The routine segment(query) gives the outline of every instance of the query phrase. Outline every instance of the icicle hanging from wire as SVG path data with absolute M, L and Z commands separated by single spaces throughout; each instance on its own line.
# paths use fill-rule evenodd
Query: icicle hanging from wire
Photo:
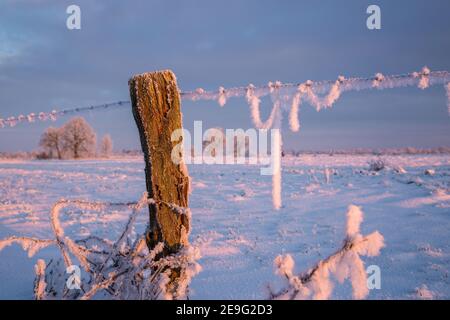
M 270 114 L 269 118 L 264 122 L 262 122 L 260 114 L 260 104 L 261 102 L 260 97 L 254 86 L 250 84 L 247 90 L 246 98 L 251 110 L 251 117 L 254 124 L 256 128 L 261 129 L 270 129 L 273 125 L 274 120 L 277 112 L 280 107 L 279 101 L 274 101 L 273 107 Z M 273 86 L 279 86 L 279 82 L 274 85 L 271 83 L 269 83 L 269 87 L 274 90 Z
M 299 86 L 298 90 L 294 95 L 292 99 L 291 108 L 289 115 L 289 122 L 291 131 L 296 132 L 298 132 L 300 128 L 299 115 L 298 117 L 301 101 L 301 96 L 303 92 L 301 92 L 302 88 Z
M 344 76 L 340 76 L 331 87 L 329 93 L 323 97 L 319 97 L 312 88 L 313 81 L 309 80 L 304 83 L 299 85 L 296 91 L 292 93 L 280 82 L 269 82 L 268 86 L 273 102 L 273 107 L 267 121 L 263 123 L 260 117 L 260 105 L 261 101 L 259 95 L 255 93 L 255 87 L 251 84 L 247 89 L 246 98 L 250 107 L 252 120 L 256 128 L 263 129 L 270 129 L 273 125 L 276 114 L 281 107 L 281 103 L 291 101 L 289 116 L 289 121 L 290 127 L 293 132 L 299 132 L 300 124 L 298 118 L 298 113 L 302 98 L 306 99 L 318 111 L 324 108 L 330 108 L 339 98 L 341 94 L 340 87 L 345 80 Z M 278 95 L 276 99 L 274 99 L 274 90 L 276 90 Z M 286 89 L 282 93 L 280 92 L 282 88 Z
M 307 81 L 304 85 L 305 89 L 306 97 L 309 103 L 318 111 L 325 108 L 331 108 L 334 103 L 338 100 L 341 94 L 340 86 L 345 80 L 344 76 L 340 76 L 331 87 L 329 92 L 324 98 L 320 98 L 316 95 L 311 87 L 313 81 Z
M 272 202 L 275 210 L 279 210 L 282 205 L 282 166 L 281 162 L 282 152 L 282 108 L 286 105 L 290 98 L 290 95 L 283 91 L 282 82 L 276 81 L 275 83 L 269 82 L 268 86 L 273 107 L 271 116 L 272 120 L 272 125 L 270 126 L 274 129 L 271 134 L 271 154 L 272 164 L 271 162 L 272 170 Z
M 410 74 L 398 76 L 388 76 L 378 73 L 372 78 L 351 78 L 347 79 L 340 75 L 335 82 L 314 82 L 310 80 L 300 84 L 293 91 L 293 85 L 289 84 L 282 84 L 278 82 L 275 84 L 279 90 L 283 89 L 284 93 L 288 95 L 291 102 L 289 117 L 289 122 L 291 131 L 298 132 L 300 128 L 298 114 L 302 99 L 306 101 L 318 111 L 325 109 L 331 108 L 341 96 L 342 92 L 367 89 L 378 89 L 380 90 L 398 87 L 415 86 L 423 90 L 432 85 L 450 82 L 450 73 L 445 71 L 435 72 L 431 72 L 428 67 L 424 67 L 421 72 L 414 72 Z M 250 108 L 252 120 L 256 128 L 269 129 L 273 126 L 273 121 L 277 110 L 274 105 L 267 121 L 263 123 L 260 118 L 260 111 L 261 97 L 272 93 L 274 87 L 273 83 L 269 83 L 266 87 L 256 87 L 250 84 L 246 89 L 246 98 Z M 323 93 L 329 91 L 325 96 L 319 98 L 319 93 Z M 236 92 L 240 89 L 234 87 L 234 96 L 237 96 Z

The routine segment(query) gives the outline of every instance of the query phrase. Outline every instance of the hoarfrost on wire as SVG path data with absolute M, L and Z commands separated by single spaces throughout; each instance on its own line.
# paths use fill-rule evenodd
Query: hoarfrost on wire
M 450 72 L 444 71 L 431 72 L 428 67 L 423 67 L 421 71 L 402 75 L 393 75 L 387 76 L 377 72 L 373 78 L 345 78 L 340 75 L 336 81 L 314 81 L 309 80 L 300 84 L 281 84 L 278 89 L 283 89 L 291 101 L 290 120 L 291 131 L 297 132 L 300 127 L 296 115 L 302 99 L 306 101 L 318 111 L 331 107 L 340 97 L 343 92 L 373 89 L 390 89 L 399 87 L 416 86 L 421 89 L 425 89 L 433 85 L 447 85 L 450 81 Z M 187 92 L 180 92 L 180 96 L 184 99 L 195 101 L 202 100 L 216 100 L 222 108 L 230 98 L 245 96 L 249 105 L 252 119 L 257 128 L 270 128 L 273 121 L 273 113 L 265 123 L 260 122 L 259 110 L 260 98 L 272 93 L 277 84 L 270 83 L 266 86 L 256 87 L 252 85 L 245 87 L 227 88 L 221 87 L 216 91 L 207 91 L 201 88 Z M 78 112 L 105 109 L 117 106 L 127 105 L 131 101 L 118 101 L 101 105 L 48 112 L 32 113 L 4 119 L 0 117 L 0 128 L 8 126 L 12 127 L 19 123 L 50 120 L 55 121 L 57 117 Z M 319 94 L 326 94 L 320 98 Z
M 295 132 L 299 131 L 300 125 L 298 119 L 298 110 L 302 100 L 306 101 L 318 111 L 332 107 L 340 97 L 343 92 L 364 90 L 369 89 L 379 89 L 379 90 L 410 86 L 416 86 L 421 89 L 425 89 L 432 85 L 442 84 L 446 85 L 450 79 L 450 73 L 446 71 L 431 72 L 428 67 L 424 67 L 420 72 L 413 72 L 409 74 L 387 76 L 377 72 L 373 78 L 345 78 L 340 75 L 336 81 L 322 81 L 314 82 L 310 80 L 300 84 L 282 84 L 278 82 L 274 83 L 270 82 L 267 86 L 257 87 L 251 84 L 247 87 L 241 87 L 225 89 L 221 86 L 217 92 L 200 89 L 190 92 L 181 92 L 182 98 L 195 101 L 200 100 L 217 100 L 220 106 L 224 105 L 230 97 L 238 97 L 245 96 L 250 108 L 251 118 L 256 128 L 265 129 L 271 128 L 277 111 L 275 103 L 268 119 L 263 123 L 260 117 L 260 110 L 261 98 L 269 94 L 272 94 L 274 90 L 283 91 L 284 97 L 291 101 L 289 121 L 291 130 Z
M 269 119 L 262 123 L 260 116 L 260 109 L 261 97 L 269 94 L 273 95 L 274 90 L 283 93 L 285 101 L 290 101 L 289 122 L 291 131 L 296 132 L 300 130 L 300 124 L 298 118 L 298 113 L 302 100 L 306 101 L 318 111 L 332 107 L 339 99 L 342 93 L 348 91 L 356 91 L 374 88 L 379 90 L 416 85 L 421 89 L 425 89 L 434 84 L 446 84 L 450 76 L 449 72 L 438 72 L 432 73 L 429 68 L 424 67 L 421 72 L 414 72 L 410 74 L 402 76 L 385 76 L 379 72 L 373 78 L 369 79 L 353 78 L 347 79 L 343 76 L 339 76 L 335 82 L 314 82 L 309 80 L 296 86 L 296 90 L 293 84 L 283 84 L 276 82 L 274 86 L 271 82 L 266 86 L 257 88 L 253 85 L 249 85 L 245 90 L 245 96 L 250 108 L 251 118 L 256 128 L 265 129 L 272 128 L 276 112 L 278 112 L 279 104 L 274 103 Z M 204 99 L 213 99 L 215 94 L 204 92 L 202 94 Z M 195 101 L 202 97 L 196 96 Z M 237 91 L 241 88 L 236 88 L 232 91 Z M 221 95 L 223 95 L 223 88 L 221 88 Z M 318 95 L 325 93 L 322 97 Z M 447 84 L 445 89 L 448 91 Z

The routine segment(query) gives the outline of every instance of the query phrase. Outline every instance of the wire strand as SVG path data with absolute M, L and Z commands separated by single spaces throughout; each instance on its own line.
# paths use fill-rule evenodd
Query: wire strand
M 271 94 L 275 88 L 278 90 L 284 90 L 286 94 L 293 94 L 305 87 L 309 88 L 309 93 L 319 94 L 324 93 L 338 82 L 340 92 L 365 90 L 370 89 L 388 89 L 400 87 L 417 86 L 422 89 L 426 88 L 433 85 L 444 85 L 448 86 L 450 82 L 450 72 L 446 71 L 438 71 L 432 72 L 425 66 L 421 72 L 413 72 L 408 74 L 392 75 L 387 76 L 377 73 L 374 77 L 362 78 L 345 78 L 341 76 L 336 80 L 314 81 L 309 80 L 302 83 L 275 83 L 270 82 L 266 85 L 256 87 L 252 85 L 247 86 L 235 87 L 226 89 L 222 87 L 215 91 L 206 91 L 201 88 L 191 91 L 180 91 L 180 97 L 185 100 L 197 101 L 202 100 L 216 100 L 222 107 L 229 98 L 241 97 L 245 97 L 250 90 L 259 97 Z M 19 123 L 32 123 L 38 121 L 55 120 L 59 117 L 89 111 L 106 110 L 115 107 L 121 107 L 130 105 L 130 100 L 122 100 L 113 102 L 100 104 L 57 111 L 33 113 L 26 115 L 13 116 L 4 119 L 0 118 L 0 128 L 8 127 L 13 127 Z

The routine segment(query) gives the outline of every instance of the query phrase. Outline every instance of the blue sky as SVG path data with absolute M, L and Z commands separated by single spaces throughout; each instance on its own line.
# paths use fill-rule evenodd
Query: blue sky
M 169 68 L 175 71 L 181 90 L 191 90 L 200 87 L 207 89 L 253 84 L 260 85 L 269 81 L 298 82 L 313 80 L 336 79 L 337 75 L 352 76 L 371 76 L 377 72 L 396 74 L 419 70 L 426 64 L 432 70 L 450 70 L 450 2 L 446 0 L 420 1 L 405 0 L 387 1 L 346 0 L 298 1 L 231 0 L 175 1 L 88 1 L 0 0 L 0 118 L 24 113 L 53 110 L 128 99 L 127 81 L 133 74 Z M 450 119 L 447 114 L 445 91 L 442 87 L 433 87 L 424 91 L 415 88 L 345 93 L 332 110 L 318 113 L 308 106 L 301 109 L 302 128 L 299 133 L 284 132 L 285 148 L 323 150 L 362 147 L 433 147 L 450 145 Z M 252 128 L 247 103 L 242 99 L 233 99 L 223 109 L 210 102 L 183 102 L 184 126 L 191 129 L 195 120 L 204 120 L 204 127 Z M 100 134 L 111 133 L 117 149 L 139 149 L 138 134 L 129 108 L 120 110 L 83 114 Z M 0 130 L 0 151 L 32 150 L 36 148 L 41 133 L 49 123 L 42 123 Z M 373 31 L 366 29 L 366 9 L 370 3 L 380 5 L 382 12 L 382 30 Z M 82 30 L 69 31 L 66 27 L 66 7 L 71 4 L 80 5 L 82 14 Z M 271 107 L 267 100 L 262 112 L 265 116 Z M 52 125 L 61 125 L 66 119 L 61 119 Z

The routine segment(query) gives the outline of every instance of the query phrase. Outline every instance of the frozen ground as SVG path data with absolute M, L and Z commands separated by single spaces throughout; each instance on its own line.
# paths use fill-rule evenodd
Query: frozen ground
M 190 165 L 189 169 L 192 180 L 192 192 L 190 202 L 193 216 L 191 242 L 200 247 L 202 271 L 192 282 L 190 299 L 240 299 L 267 298 L 267 284 L 277 287 L 281 282 L 273 271 L 273 260 L 280 253 L 291 253 L 295 259 L 297 271 L 303 271 L 339 248 L 344 237 L 347 205 L 352 204 L 361 205 L 366 216 L 362 226 L 363 235 L 377 230 L 384 236 L 386 245 L 377 258 L 363 258 L 367 266 L 374 264 L 381 267 L 382 289 L 370 291 L 369 299 L 398 299 L 421 298 L 450 299 L 450 156 L 423 155 L 382 157 L 389 167 L 377 173 L 368 171 L 368 161 L 373 160 L 374 156 L 318 155 L 308 155 L 297 158 L 283 158 L 283 208 L 277 212 L 272 209 L 271 196 L 271 177 L 259 175 L 259 166 Z M 52 233 L 49 221 L 49 211 L 53 203 L 61 198 L 78 198 L 99 201 L 125 202 L 138 200 L 144 190 L 143 160 L 137 158 L 130 159 L 71 161 L 0 161 L 0 238 L 17 235 L 51 238 Z M 56 249 L 48 248 L 29 259 L 17 244 L 0 251 L 0 298 L 32 298 L 33 267 L 38 257 L 47 260 L 58 256 Z M 78 239 L 91 234 L 115 240 L 122 228 L 130 212 L 121 211 L 96 213 L 71 210 L 65 212 L 63 220 L 67 233 Z M 336 299 L 351 298 L 350 284 L 337 285 L 332 297 Z M 148 216 L 144 212 L 140 218 L 137 232 L 142 232 Z M 325 173 L 327 167 L 330 174 L 328 183 Z

